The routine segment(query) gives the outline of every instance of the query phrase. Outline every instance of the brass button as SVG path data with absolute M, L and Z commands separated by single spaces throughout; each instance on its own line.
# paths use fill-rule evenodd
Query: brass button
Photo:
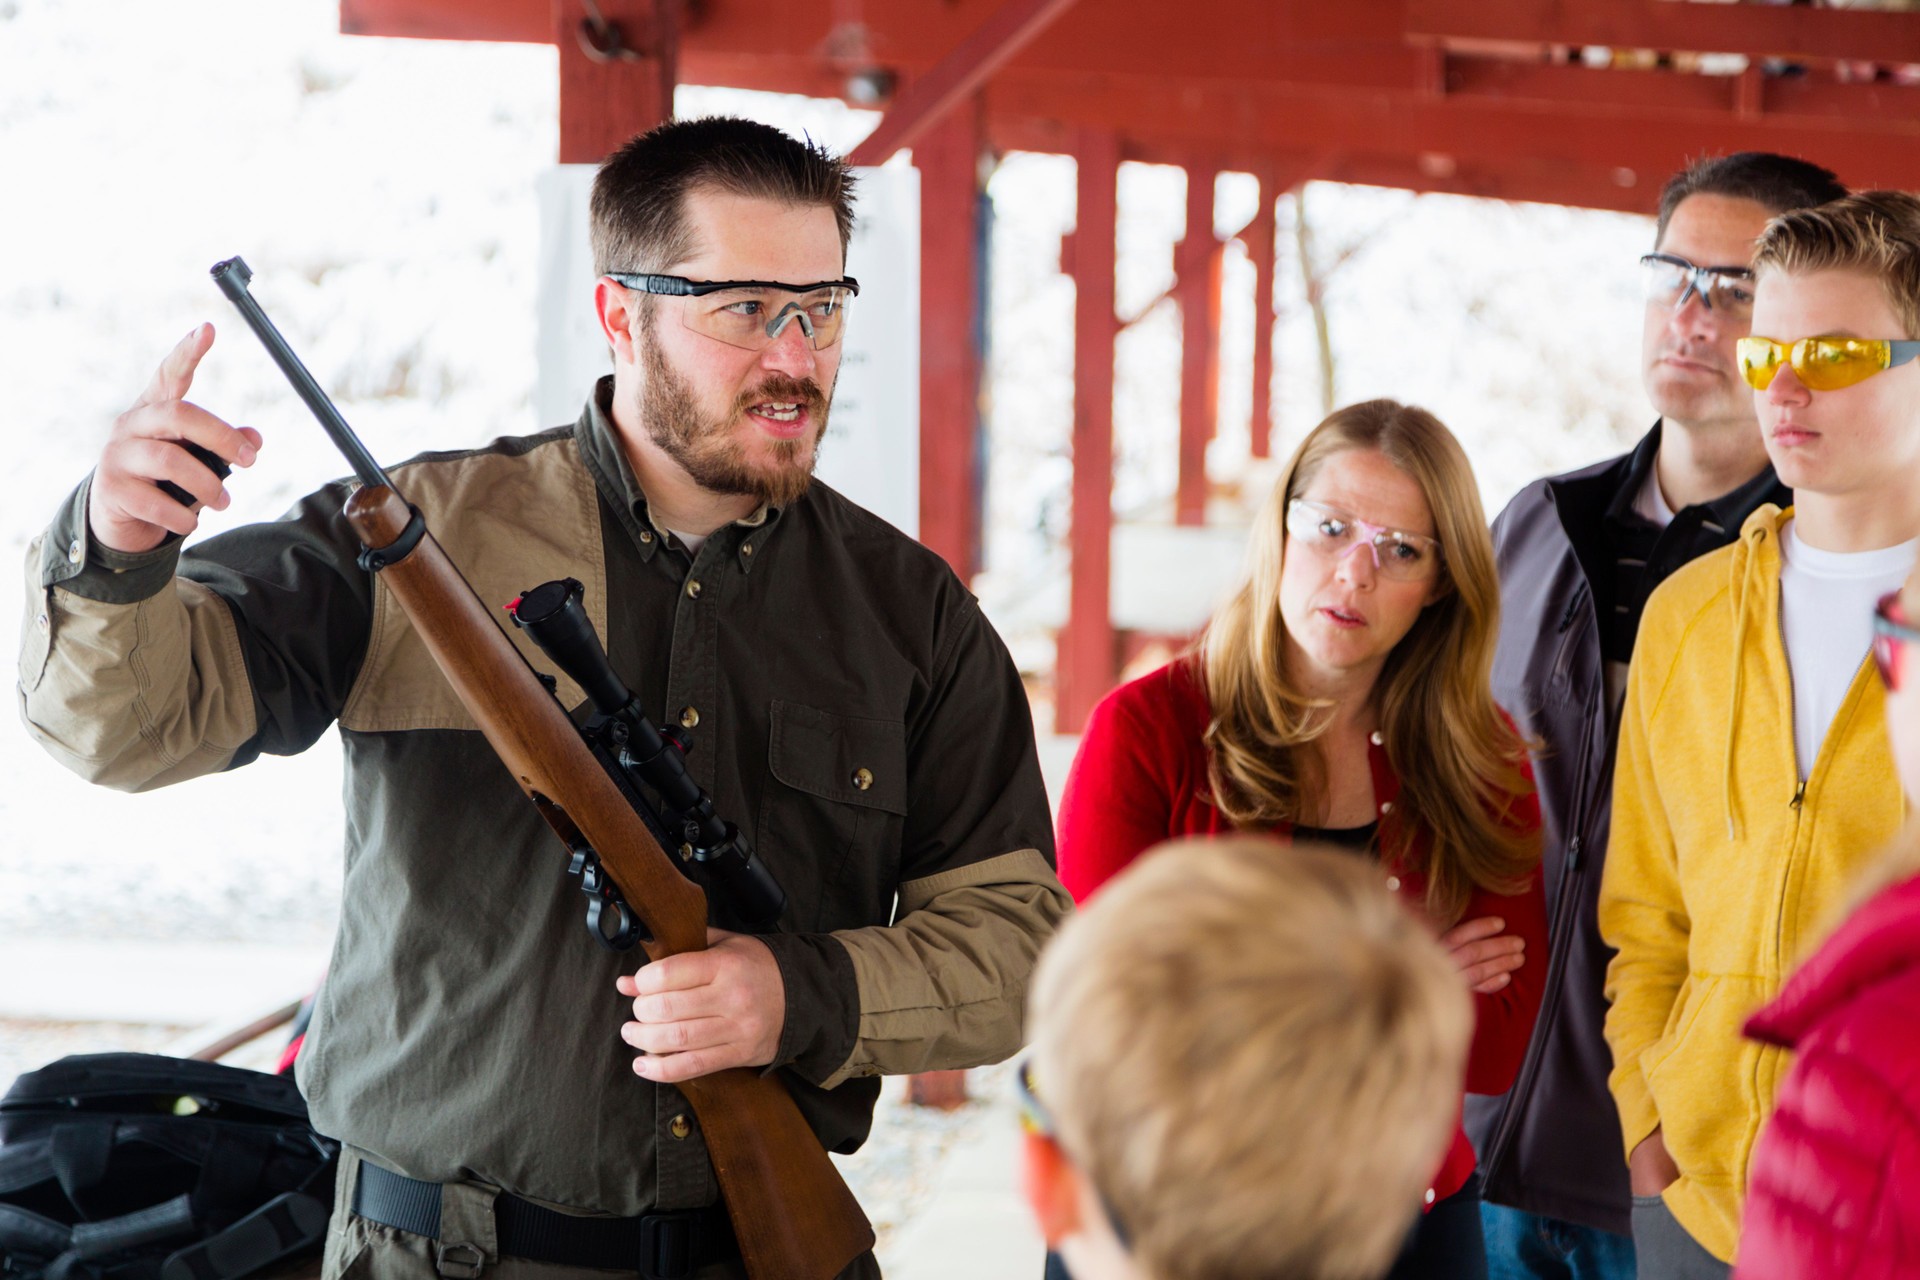
M 644 544 L 651 544 L 654 540 L 654 534 L 650 531 L 642 530 L 639 535 L 639 540 Z
M 751 557 L 754 553 L 754 545 L 749 542 L 744 544 L 741 549 L 742 554 Z
M 82 542 L 77 538 L 72 541 L 68 549 L 68 558 L 70 563 L 77 565 L 82 563 L 84 559 L 84 551 Z
M 680 716 L 680 722 L 683 727 L 691 729 L 697 726 L 701 720 L 698 709 L 690 705 L 682 709 Z
M 867 791 L 873 783 L 873 775 L 869 769 L 862 767 L 855 770 L 851 780 L 858 790 Z
M 691 1134 L 691 1126 L 684 1114 L 674 1116 L 669 1125 L 669 1132 L 675 1140 L 684 1140 Z
M 693 846 L 689 843 L 682 843 L 678 850 L 680 858 L 684 861 L 689 861 L 693 858 L 695 851 Z
M 688 597 L 697 599 L 701 592 L 701 585 L 698 579 L 689 579 L 686 586 L 686 593 Z

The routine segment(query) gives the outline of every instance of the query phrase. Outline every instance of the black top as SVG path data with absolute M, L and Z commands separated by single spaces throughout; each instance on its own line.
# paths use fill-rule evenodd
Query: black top
M 1359 853 L 1373 854 L 1378 822 L 1370 822 L 1361 826 L 1345 828 L 1326 828 L 1298 825 L 1293 828 L 1292 836 L 1295 841 L 1312 841 Z
M 1629 455 L 1627 473 L 1613 494 L 1599 527 L 1607 566 L 1589 565 L 1604 658 L 1613 663 L 1630 662 L 1637 629 L 1648 597 L 1669 575 L 1696 557 L 1734 542 L 1746 517 L 1765 502 L 1788 507 L 1792 498 L 1770 467 L 1764 467 L 1746 483 L 1708 502 L 1685 506 L 1664 529 L 1638 513 L 1633 506 L 1654 467 L 1663 428 L 1658 423 Z

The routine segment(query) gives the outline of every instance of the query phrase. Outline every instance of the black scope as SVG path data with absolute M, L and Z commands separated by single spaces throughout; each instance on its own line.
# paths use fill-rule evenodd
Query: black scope
M 751 927 L 771 927 L 784 911 L 785 893 L 734 824 L 720 819 L 709 796 L 690 775 L 685 764 L 687 741 L 678 729 L 663 735 L 639 707 L 637 699 L 615 672 L 583 606 L 584 586 L 576 579 L 551 581 L 527 591 L 508 606 L 508 612 L 565 674 L 581 686 L 604 722 L 597 732 L 623 770 L 655 791 L 672 817 L 661 824 L 683 841 L 682 858 L 699 863 L 717 882 L 732 910 Z

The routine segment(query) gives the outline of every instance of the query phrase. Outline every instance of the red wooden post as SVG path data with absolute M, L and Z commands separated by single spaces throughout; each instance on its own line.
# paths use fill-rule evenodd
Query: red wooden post
M 969 1101 L 966 1070 L 940 1070 L 913 1074 L 908 1078 L 907 1097 L 911 1104 L 945 1111 L 956 1110 Z
M 1274 339 L 1276 316 L 1273 298 L 1276 267 L 1276 205 L 1278 194 L 1271 173 L 1260 175 L 1260 206 L 1244 240 L 1256 270 L 1254 301 L 1254 337 L 1252 367 L 1252 396 L 1250 420 L 1250 453 L 1253 458 L 1270 458 L 1274 423 L 1271 396 L 1274 368 Z
M 1188 164 L 1186 235 L 1176 256 L 1178 275 L 1177 291 L 1182 313 L 1182 372 L 1177 484 L 1175 510 L 1177 524 L 1204 525 L 1207 498 L 1206 449 L 1216 427 L 1218 402 L 1218 336 L 1222 254 L 1213 227 L 1215 170 L 1211 165 Z
M 980 102 L 977 96 L 954 109 L 937 125 L 922 133 L 914 148 L 914 163 L 921 176 L 921 269 L 919 535 L 922 543 L 942 555 L 964 583 L 979 569 L 981 483 L 978 470 L 980 356 L 977 348 L 979 159 L 982 146 Z
M 1072 502 L 1069 534 L 1071 579 L 1068 622 L 1059 639 L 1056 672 L 1055 729 L 1062 733 L 1078 733 L 1096 702 L 1111 687 L 1116 673 L 1115 641 L 1110 612 L 1110 573 L 1112 510 L 1114 348 L 1119 326 L 1114 307 L 1119 140 L 1111 130 L 1086 130 L 1077 138 L 1077 211 L 1070 270 L 1076 285 Z
M 598 163 L 631 136 L 672 118 L 679 38 L 680 0 L 596 0 L 602 22 L 596 23 L 580 0 L 552 0 L 553 37 L 559 50 L 559 158 L 561 163 Z

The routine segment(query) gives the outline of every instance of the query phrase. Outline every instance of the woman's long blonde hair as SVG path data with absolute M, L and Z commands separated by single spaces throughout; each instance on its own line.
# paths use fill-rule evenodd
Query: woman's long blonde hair
M 1388 657 L 1372 693 L 1389 761 L 1400 778 L 1396 847 L 1382 849 L 1383 857 L 1427 874 L 1427 912 L 1445 928 L 1458 921 L 1475 886 L 1503 893 L 1520 892 L 1539 858 L 1539 833 L 1510 826 L 1509 809 L 1531 791 L 1523 769 L 1527 745 L 1502 716 L 1491 697 L 1491 670 L 1498 629 L 1499 587 L 1492 545 L 1469 462 L 1454 435 L 1431 413 L 1390 400 L 1374 400 L 1339 409 L 1311 431 L 1293 455 L 1254 525 L 1248 582 L 1215 615 L 1196 647 L 1213 716 L 1206 734 L 1211 801 L 1243 830 L 1302 820 L 1308 789 L 1322 781 L 1313 744 L 1330 723 L 1329 704 L 1291 687 L 1284 669 L 1286 631 L 1279 605 L 1286 509 L 1330 457 L 1351 449 L 1375 449 L 1420 486 L 1443 550 L 1443 598 L 1428 606 Z M 1413 833 L 1429 837 L 1424 866 L 1412 862 Z

